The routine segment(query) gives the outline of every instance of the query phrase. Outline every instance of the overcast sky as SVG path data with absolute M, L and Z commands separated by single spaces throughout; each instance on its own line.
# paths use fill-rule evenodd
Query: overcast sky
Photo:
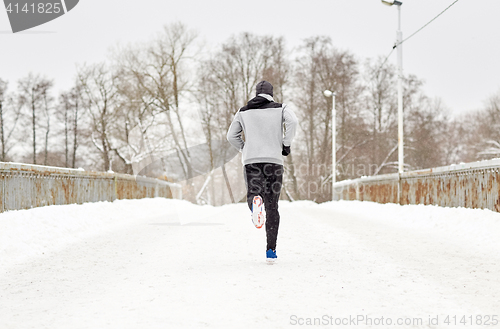
M 74 79 L 76 64 L 104 61 L 112 46 L 149 39 L 167 23 L 179 21 L 198 31 L 207 44 L 215 46 L 234 34 L 245 31 L 276 36 L 284 36 L 290 49 L 299 45 L 304 38 L 316 35 L 329 35 L 338 48 L 351 51 L 360 59 L 388 55 L 394 43 L 397 24 L 397 6 L 388 7 L 381 4 L 380 0 L 254 0 L 250 1 L 218 0 L 183 0 L 179 1 L 161 0 L 82 0 L 74 9 L 58 19 L 24 32 L 12 34 L 6 11 L 0 8 L 0 78 L 9 80 L 11 89 L 16 88 L 16 81 L 31 72 L 39 73 L 55 80 L 57 91 L 70 88 Z M 403 64 L 405 73 L 412 73 L 425 81 L 425 91 L 429 96 L 441 98 L 452 113 L 459 114 L 481 108 L 485 100 L 500 89 L 500 0 L 460 0 L 433 23 L 404 44 Z M 403 38 L 408 36 L 450 5 L 455 0 L 403 0 L 402 13 Z M 395 64 L 396 58 L 395 52 L 389 60 Z

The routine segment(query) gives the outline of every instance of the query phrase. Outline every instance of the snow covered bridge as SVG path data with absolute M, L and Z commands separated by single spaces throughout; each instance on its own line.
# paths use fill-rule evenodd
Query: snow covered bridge
M 256 230 L 251 223 L 246 205 L 236 204 L 221 207 L 197 206 L 184 201 L 157 198 L 46 207 L 0 214 L 0 328 L 222 328 L 286 328 L 301 327 L 388 328 L 480 328 L 498 325 L 500 305 L 500 214 L 485 210 L 440 208 L 433 206 L 404 206 L 353 201 L 332 202 L 320 205 L 309 202 L 280 203 L 282 218 L 278 247 L 278 263 L 271 266 L 265 264 L 265 236 L 263 230 Z

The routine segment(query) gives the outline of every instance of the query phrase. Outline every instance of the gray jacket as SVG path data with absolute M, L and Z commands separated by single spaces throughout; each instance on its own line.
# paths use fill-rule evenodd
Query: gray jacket
M 271 95 L 264 94 L 259 94 L 258 96 L 249 101 L 247 105 L 239 110 L 236 114 L 228 131 L 227 136 L 228 141 L 243 154 L 242 161 L 244 165 L 255 163 L 268 163 L 283 164 L 282 145 L 291 146 L 294 137 L 296 132 L 297 119 L 293 111 L 284 104 L 275 103 Z M 244 134 L 244 140 L 242 137 L 242 131 Z

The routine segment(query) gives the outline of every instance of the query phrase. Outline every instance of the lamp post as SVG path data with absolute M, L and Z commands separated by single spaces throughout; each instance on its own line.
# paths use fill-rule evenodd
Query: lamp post
M 403 114 L 403 96 L 402 77 L 403 73 L 402 64 L 402 48 L 401 13 L 401 8 L 402 2 L 393 0 L 381 0 L 383 4 L 390 6 L 397 5 L 398 11 L 398 25 L 396 46 L 397 48 L 398 79 L 398 172 L 403 174 L 404 170 L 404 151 Z
M 332 201 L 336 200 L 335 199 L 335 191 L 334 187 L 336 180 L 336 117 L 335 100 L 336 94 L 333 92 L 329 90 L 325 90 L 324 92 L 324 96 L 327 97 L 332 97 Z

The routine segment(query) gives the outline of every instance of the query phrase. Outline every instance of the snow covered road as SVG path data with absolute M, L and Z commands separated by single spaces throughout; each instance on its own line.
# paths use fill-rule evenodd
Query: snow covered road
M 246 205 L 240 204 L 221 207 L 198 206 L 182 201 L 157 198 L 81 205 L 57 206 L 0 214 L 0 328 L 276 328 L 315 327 L 372 328 L 469 328 L 500 327 L 500 214 L 482 210 L 450 209 L 428 206 L 403 206 L 356 202 L 336 202 L 319 205 L 310 202 L 280 203 L 282 220 L 278 240 L 278 263 L 269 267 L 265 262 L 265 233 L 252 227 Z

